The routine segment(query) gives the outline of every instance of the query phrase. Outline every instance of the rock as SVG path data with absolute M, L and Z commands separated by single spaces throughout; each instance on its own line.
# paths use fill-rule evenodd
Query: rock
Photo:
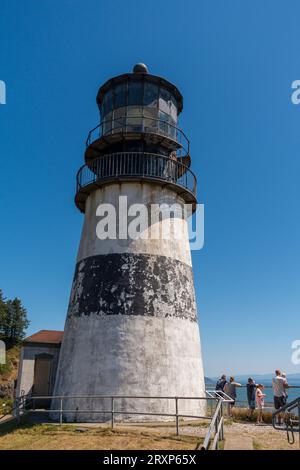
M 9 382 L 0 384 L 0 398 L 6 398 L 13 399 L 14 395 L 14 381 L 7 381 Z

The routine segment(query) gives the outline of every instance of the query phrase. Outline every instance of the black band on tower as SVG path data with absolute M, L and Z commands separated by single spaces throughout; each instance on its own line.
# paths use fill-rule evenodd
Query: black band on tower
M 68 316 L 76 316 L 96 314 L 100 316 L 111 315 L 136 315 L 162 317 L 171 317 L 184 318 L 193 321 L 197 321 L 197 317 L 194 292 L 192 267 L 173 258 L 156 255 L 124 253 L 120 254 L 111 254 L 92 256 L 78 262 L 76 267 L 72 289 Z

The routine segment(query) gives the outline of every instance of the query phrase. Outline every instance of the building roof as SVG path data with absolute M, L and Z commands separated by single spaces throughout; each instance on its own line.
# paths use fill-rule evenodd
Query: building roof
M 36 333 L 24 339 L 25 344 L 26 343 L 41 343 L 60 344 L 62 341 L 64 331 L 54 330 L 41 330 Z

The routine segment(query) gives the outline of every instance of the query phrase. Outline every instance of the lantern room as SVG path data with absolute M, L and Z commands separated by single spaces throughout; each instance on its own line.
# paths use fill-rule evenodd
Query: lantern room
M 175 152 L 181 157 L 189 156 L 189 143 L 183 132 L 177 127 L 179 115 L 183 107 L 183 98 L 176 86 L 161 77 L 149 74 L 147 67 L 143 64 L 138 64 L 133 67 L 133 72 L 114 77 L 107 81 L 99 90 L 97 96 L 97 103 L 100 114 L 100 124 L 90 131 L 87 141 L 86 162 L 107 152 L 108 146 L 110 152 L 131 151 L 157 152 L 163 155 L 169 156 Z

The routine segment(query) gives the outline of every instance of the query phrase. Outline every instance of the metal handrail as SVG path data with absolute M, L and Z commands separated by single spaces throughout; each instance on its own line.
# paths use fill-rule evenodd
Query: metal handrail
M 147 396 L 113 395 L 77 396 L 66 396 L 62 395 L 42 396 L 32 396 L 28 394 L 16 398 L 14 406 L 15 416 L 19 422 L 21 416 L 30 413 L 51 413 L 59 415 L 59 423 L 63 425 L 63 415 L 69 413 L 78 414 L 82 413 L 105 414 L 110 414 L 111 427 L 114 428 L 115 419 L 115 415 L 129 415 L 162 416 L 175 418 L 176 435 L 179 435 L 180 418 L 189 418 L 206 419 L 211 421 L 208 430 L 200 450 L 218 449 L 220 441 L 224 440 L 223 417 L 223 404 L 225 400 L 221 398 L 217 399 L 204 397 L 185 397 L 163 396 Z M 115 402 L 119 399 L 143 399 L 174 400 L 175 408 L 175 413 L 162 413 L 139 411 L 140 412 L 121 410 L 115 410 Z M 201 415 L 188 415 L 179 412 L 179 400 L 212 400 L 217 404 L 213 416 Z M 68 409 L 64 408 L 64 402 L 69 399 L 93 399 L 109 399 L 111 405 L 109 410 L 103 410 L 77 409 Z M 35 404 L 37 400 L 51 400 L 51 404 L 56 400 L 59 406 L 55 408 L 45 409 L 36 408 Z M 34 409 L 29 409 L 31 404 Z
M 76 177 L 77 187 L 77 191 L 84 187 L 96 182 L 104 181 L 122 177 L 135 178 L 149 178 L 175 184 L 184 188 L 195 196 L 197 180 L 193 172 L 185 165 L 179 161 L 163 155 L 145 152 L 120 152 L 101 156 L 82 166 L 79 170 Z
M 93 142 L 103 137 L 121 132 L 128 133 L 140 133 L 157 134 L 172 140 L 178 144 L 180 156 L 189 155 L 190 143 L 185 133 L 179 128 L 165 120 L 144 116 L 122 116 L 117 118 L 109 119 L 102 121 L 90 131 L 86 140 L 86 146 L 88 147 Z M 136 124 L 132 123 L 136 120 Z M 151 125 L 149 125 L 149 121 L 151 121 Z M 110 128 L 106 129 L 107 128 L 110 124 Z
M 222 398 L 223 400 L 223 402 L 226 402 L 231 403 L 235 401 L 227 394 L 223 391 L 221 390 L 217 390 L 210 389 L 206 390 L 206 392 L 207 395 L 212 398 Z
M 272 424 L 275 429 L 278 430 L 287 432 L 287 436 L 288 442 L 292 444 L 295 441 L 294 436 L 295 432 L 299 433 L 299 449 L 300 447 L 300 396 L 294 400 L 290 402 L 285 404 L 284 406 L 277 410 L 272 414 Z M 277 425 L 276 422 L 277 417 L 281 417 L 282 414 L 284 417 L 283 421 L 285 425 Z M 298 419 L 292 419 L 293 414 L 292 412 L 297 409 Z
M 209 428 L 203 443 L 200 450 L 208 450 L 213 435 L 214 433 L 214 437 L 211 448 L 213 450 L 217 450 L 219 441 L 223 440 L 224 436 L 223 423 L 223 399 L 219 399 L 218 403 L 210 424 Z

